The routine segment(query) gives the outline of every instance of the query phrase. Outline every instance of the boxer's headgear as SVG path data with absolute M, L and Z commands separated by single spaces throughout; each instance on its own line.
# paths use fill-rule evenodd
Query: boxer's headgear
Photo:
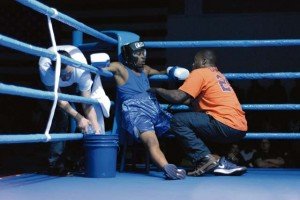
M 137 42 L 131 42 L 133 43 L 126 44 L 121 47 L 122 56 L 125 63 L 128 67 L 136 67 L 136 66 L 138 59 L 138 53 L 143 53 L 146 58 L 146 51 L 144 43 L 140 41 L 135 41 Z

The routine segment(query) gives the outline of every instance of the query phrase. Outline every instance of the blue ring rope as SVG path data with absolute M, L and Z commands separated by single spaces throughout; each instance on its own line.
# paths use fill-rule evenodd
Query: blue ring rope
M 146 49 L 147 48 L 196 48 L 203 47 L 207 48 L 212 47 L 216 47 L 220 48 L 225 47 L 267 47 L 294 46 L 299 46 L 300 44 L 300 40 L 298 39 L 283 39 L 279 40 L 225 40 L 203 41 L 160 41 L 154 42 L 148 41 L 144 41 Z M 79 45 L 80 50 L 81 48 L 85 49 L 91 47 L 93 51 L 97 49 L 94 49 L 99 45 L 98 41 L 93 43 L 83 44 Z
M 24 136 L 23 134 L 9 135 L 0 135 L 0 144 L 9 144 L 28 143 L 47 142 L 47 138 L 46 138 L 45 134 L 26 134 L 26 136 L 24 132 Z M 77 140 L 82 140 L 83 138 L 83 134 L 81 133 L 64 133 L 66 134 L 60 133 L 54 133 L 49 135 L 51 135 L 51 142 L 58 141 Z
M 254 79 L 293 79 L 300 78 L 300 72 L 278 72 L 276 73 L 226 73 L 223 75 L 227 76 L 225 77 L 231 80 L 235 80 Z M 148 78 L 151 80 L 157 81 L 160 80 L 169 80 L 171 79 L 167 76 L 169 75 L 154 75 Z
M 300 139 L 300 133 L 276 133 L 266 132 L 254 133 L 248 132 L 245 137 L 244 139 L 250 139 L 248 140 L 259 139 L 279 139 L 277 140 L 285 139 L 289 140 L 289 139 L 293 140 L 294 139 Z
M 243 104 L 242 106 L 243 110 L 257 110 L 261 111 L 265 110 L 300 110 L 300 104 Z M 190 107 L 186 105 L 171 105 L 171 106 L 168 104 L 161 104 L 159 105 L 163 108 L 162 109 L 166 110 L 170 109 L 176 111 L 183 111 L 181 110 L 189 111 L 190 109 Z
M 192 48 L 207 47 L 219 47 L 217 48 L 224 47 L 268 47 L 275 46 L 273 47 L 280 46 L 299 46 L 300 44 L 300 39 L 279 39 L 277 40 L 225 40 L 203 41 L 160 41 L 154 42 L 148 41 L 144 41 L 146 47 L 149 48 Z
M 38 56 L 46 57 L 52 60 L 56 60 L 56 54 L 53 52 L 49 50 L 38 47 L 19 41 L 0 34 L 0 45 L 23 52 L 29 54 L 33 55 Z M 86 69 L 92 72 L 103 75 L 103 76 L 110 77 L 112 76 L 112 73 L 108 71 L 99 70 L 98 68 L 79 62 L 73 59 L 69 58 L 65 56 L 61 56 L 61 60 L 64 64 L 71 65 L 78 68 Z
M 54 93 L 49 91 L 45 91 L 23 87 L 11 85 L 0 83 L 0 93 L 27 97 L 34 98 L 53 100 L 54 98 Z M 243 104 L 242 107 L 245 110 L 300 110 L 300 104 Z M 58 99 L 60 100 L 64 100 L 72 102 L 78 102 L 90 104 L 98 104 L 98 101 L 94 99 L 90 98 L 80 97 L 82 96 L 71 95 L 59 93 L 58 95 Z M 173 110 L 189 110 L 189 107 L 185 105 L 172 105 L 171 108 Z M 163 110 L 164 109 L 168 109 L 169 105 L 167 104 L 160 104 Z M 114 105 L 114 102 L 112 102 L 112 105 Z
M 9 144 L 28 143 L 47 142 L 47 139 L 44 134 L 40 134 L 36 133 L 38 134 L 28 134 L 4 135 L 0 135 L 0 144 Z M 247 133 L 244 139 L 250 139 L 248 140 L 258 139 L 276 139 L 280 140 L 285 139 L 289 140 L 292 139 L 300 139 L 300 133 L 249 133 L 251 132 Z M 67 133 L 63 134 L 59 133 L 52 133 L 54 134 L 50 134 L 52 139 L 50 140 L 53 141 L 58 141 L 77 140 L 82 140 L 83 138 L 83 134 L 81 133 Z M 174 137 L 173 135 L 169 135 L 169 137 Z
M 30 8 L 43 14 L 53 18 L 72 27 L 85 33 L 112 44 L 118 45 L 118 41 L 94 29 L 89 27 L 82 23 L 66 15 L 59 12 L 57 16 L 53 17 L 55 13 L 53 9 L 37 1 L 33 0 L 15 0 L 18 2 Z
M 243 110 L 263 110 L 261 111 L 266 110 L 264 111 L 269 110 L 300 110 L 300 104 L 243 104 L 242 107 Z
M 225 73 L 226 78 L 233 80 L 237 80 L 252 79 L 293 79 L 300 78 L 300 72 L 277 72 L 275 73 Z
M 34 98 L 42 99 L 53 100 L 54 98 L 54 92 L 38 90 L 36 89 L 32 89 L 30 88 L 17 86 L 0 83 L 0 93 L 5 94 L 9 94 L 14 95 L 27 97 Z M 99 103 L 97 100 L 80 96 L 58 93 L 58 99 L 60 100 L 64 100 L 72 102 L 77 102 L 89 104 L 97 104 Z

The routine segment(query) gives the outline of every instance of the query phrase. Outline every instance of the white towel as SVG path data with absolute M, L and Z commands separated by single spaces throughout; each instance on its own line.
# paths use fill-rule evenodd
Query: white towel
M 103 115 L 107 118 L 110 116 L 110 112 L 111 102 L 107 95 L 106 94 L 103 88 L 100 76 L 98 75 L 96 75 L 93 85 L 92 90 L 91 98 L 95 99 L 100 103 L 93 106 L 96 112 L 97 116 L 98 123 L 100 127 L 100 133 L 104 134 L 105 132 L 104 118 Z

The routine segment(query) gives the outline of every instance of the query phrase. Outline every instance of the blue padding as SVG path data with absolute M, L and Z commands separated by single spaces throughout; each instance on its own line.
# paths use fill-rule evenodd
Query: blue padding
M 300 169 L 283 169 L 249 168 L 247 173 L 242 176 L 229 176 L 217 177 L 210 175 L 199 177 L 188 177 L 182 181 L 168 181 L 163 180 L 163 172 L 152 171 L 148 174 L 136 173 L 117 173 L 117 178 L 102 179 L 104 178 L 93 179 L 82 177 L 77 175 L 64 177 L 47 176 L 41 173 L 31 174 L 22 174 L 15 176 L 3 177 L 1 181 L 1 191 L 0 195 L 2 200 L 79 200 L 83 200 L 87 199 L 92 200 L 127 200 L 193 200 L 261 200 L 299 200 L 300 193 L 299 189 L 300 183 Z
M 59 12 L 58 12 L 56 16 L 54 16 L 55 13 L 53 9 L 37 1 L 33 0 L 18 0 L 16 1 L 30 8 L 55 19 L 78 30 L 95 37 L 96 38 L 100 39 L 109 43 L 116 44 L 117 46 L 118 42 L 118 41 L 94 29 L 89 27 L 82 23 L 66 15 Z
M 115 46 L 110 44 L 107 44 L 103 42 L 99 41 L 100 42 L 84 43 L 77 46 L 81 51 L 88 52 L 105 52 L 110 51 L 115 49 Z
M 75 31 L 72 32 L 72 44 L 77 47 L 83 43 L 83 33 L 80 31 L 75 30 Z
M 113 38 L 117 38 L 118 44 L 118 61 L 122 63 L 124 63 L 123 58 L 121 54 L 121 47 L 125 44 L 137 41 L 141 40 L 140 39 L 140 37 L 136 34 L 131 32 L 123 31 L 110 30 L 108 31 L 103 31 L 103 33 L 107 33 L 105 34 L 112 36 Z
M 154 42 L 148 41 L 144 41 L 146 48 L 193 48 L 206 47 L 204 48 L 213 47 L 255 47 L 286 46 L 299 46 L 300 44 L 300 39 L 279 39 L 277 40 L 224 40 L 202 41 L 158 41 Z

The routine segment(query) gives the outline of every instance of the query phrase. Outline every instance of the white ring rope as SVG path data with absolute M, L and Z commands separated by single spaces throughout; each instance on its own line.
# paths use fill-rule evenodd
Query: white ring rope
M 56 55 L 55 75 L 54 84 L 54 98 L 53 103 L 49 117 L 47 124 L 46 130 L 45 131 L 45 135 L 47 139 L 47 141 L 51 140 L 51 137 L 49 133 L 52 123 L 55 111 L 57 105 L 58 97 L 58 90 L 59 80 L 61 69 L 61 57 L 59 53 L 57 52 L 57 48 L 52 24 L 51 19 L 48 15 L 47 17 L 49 30 L 51 38 L 53 49 Z M 54 17 L 57 16 L 57 11 L 56 9 L 52 8 L 56 14 L 50 17 Z

